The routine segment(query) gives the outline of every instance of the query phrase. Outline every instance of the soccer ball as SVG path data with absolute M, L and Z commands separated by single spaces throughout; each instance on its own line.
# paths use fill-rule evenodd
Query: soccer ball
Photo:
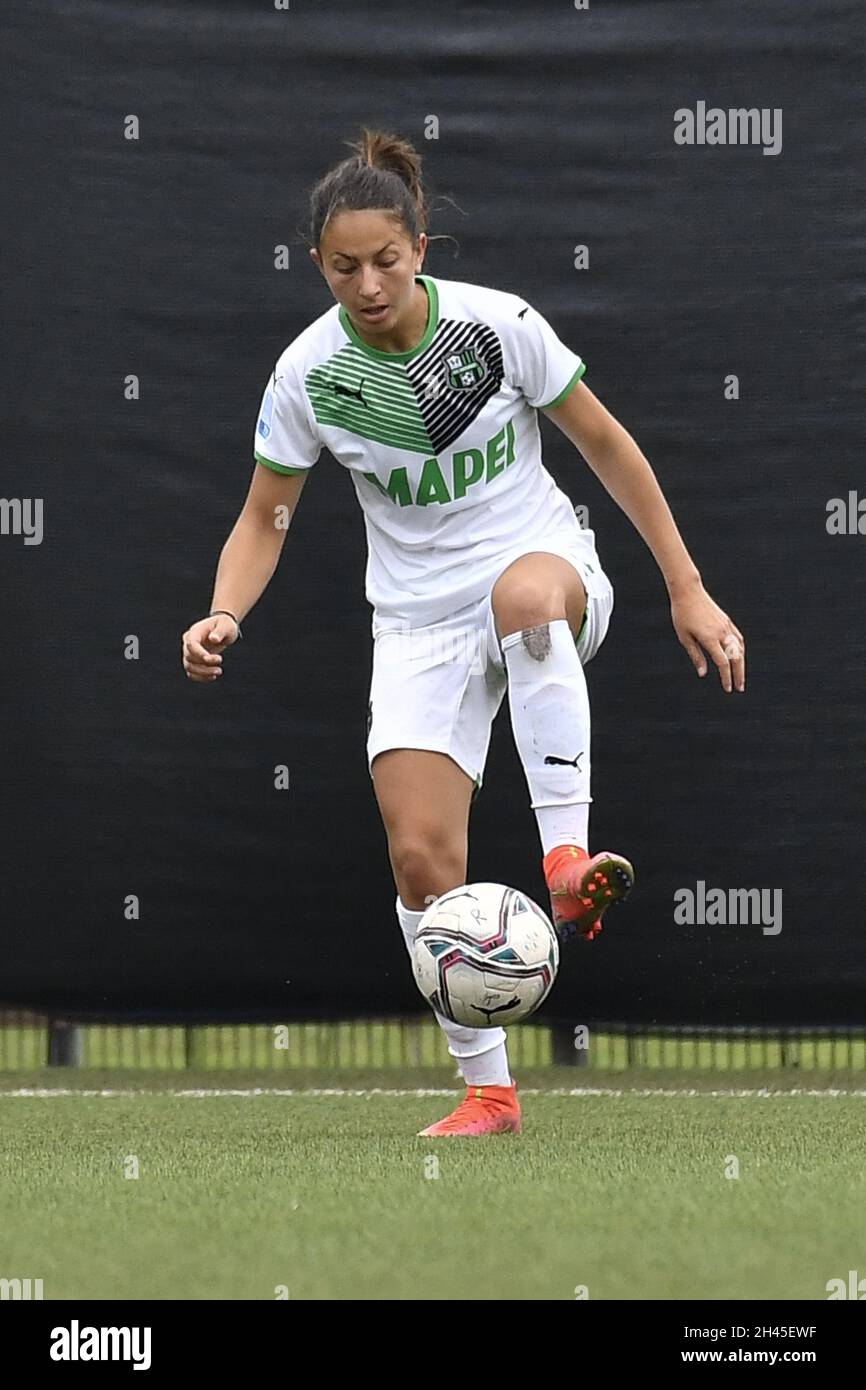
M 559 944 L 551 922 L 541 908 L 520 891 L 495 883 L 476 883 L 452 889 L 431 903 L 420 921 L 414 945 L 414 972 L 417 985 L 432 1008 L 452 1021 L 465 1026 L 487 1028 L 519 1022 L 533 1013 L 550 993 L 559 965 Z

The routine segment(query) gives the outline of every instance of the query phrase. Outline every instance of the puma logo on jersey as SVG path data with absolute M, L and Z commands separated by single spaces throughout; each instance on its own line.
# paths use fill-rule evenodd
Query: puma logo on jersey
M 544 758 L 545 765 L 566 765 L 578 768 L 579 758 L 584 755 L 582 749 L 575 758 L 571 760 L 558 757 L 554 755 L 549 755 Z
M 368 409 L 368 403 L 364 398 L 362 393 L 364 384 L 363 379 L 358 389 L 353 390 L 338 382 L 333 383 L 333 389 L 336 394 L 359 400 Z
M 528 309 L 529 306 L 525 306 L 518 314 L 518 318 L 522 320 Z

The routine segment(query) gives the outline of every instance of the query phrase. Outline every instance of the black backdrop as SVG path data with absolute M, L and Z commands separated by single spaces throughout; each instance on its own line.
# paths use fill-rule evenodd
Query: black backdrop
M 4 497 L 45 499 L 42 544 L 0 535 L 3 590 L 4 854 L 0 997 L 10 1003 L 97 1010 L 194 1009 L 285 1016 L 417 1009 L 363 749 L 370 654 L 362 525 L 349 480 L 326 454 L 307 487 L 277 574 L 215 688 L 191 685 L 179 665 L 180 632 L 206 610 L 218 551 L 243 501 L 251 471 L 251 434 L 262 386 L 280 349 L 332 302 L 300 239 L 309 187 L 364 122 L 399 129 L 421 148 L 432 193 L 447 194 L 431 229 L 458 239 L 434 244 L 424 269 L 528 296 L 588 363 L 587 383 L 634 436 L 653 464 L 708 589 L 747 634 L 750 662 L 745 698 L 698 679 L 673 634 L 663 582 L 645 545 L 561 434 L 543 422 L 547 464 L 576 503 L 585 503 L 618 598 L 610 635 L 588 672 L 594 709 L 592 842 L 632 856 L 639 884 L 598 943 L 569 951 L 548 1012 L 572 1020 L 837 1023 L 863 1021 L 864 629 L 866 535 L 827 535 L 826 502 L 866 484 L 862 445 L 864 202 L 862 2 L 650 3 L 436 4 L 184 3 L 175 5 L 7 1 L 8 71 L 2 182 L 10 202 L 5 245 Z M 508 879 L 544 901 L 536 833 L 504 706 L 473 821 L 470 878 Z M 675 144 L 674 111 L 697 105 L 782 109 L 783 151 Z M 673 924 L 675 890 L 697 884 L 783 890 L 783 928 Z M 140 376 L 141 400 L 124 400 L 126 374 Z M 290 269 L 274 270 L 274 246 L 290 245 Z M 274 765 L 289 766 L 290 790 L 273 789 Z M 125 895 L 140 895 L 140 920 L 124 919 Z M 573 269 L 573 247 L 586 243 L 591 269 Z M 127 115 L 140 117 L 140 139 L 122 138 Z M 739 376 L 740 400 L 724 400 L 727 374 Z M 123 659 L 127 635 L 140 639 L 140 659 Z M 439 117 L 439 139 L 425 139 L 427 117 Z

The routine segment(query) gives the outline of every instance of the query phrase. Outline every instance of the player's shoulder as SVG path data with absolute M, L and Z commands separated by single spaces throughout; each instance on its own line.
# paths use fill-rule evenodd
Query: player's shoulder
M 494 287 L 461 281 L 440 279 L 434 276 L 439 298 L 439 309 L 441 318 L 466 317 L 489 323 L 493 327 L 500 330 L 519 325 L 521 314 L 527 310 L 528 301 L 520 295 Z
M 290 380 L 293 374 L 301 383 L 313 367 L 326 360 L 346 341 L 339 322 L 339 304 L 334 304 L 327 310 L 303 329 L 280 353 L 275 363 L 275 373 L 278 378 L 282 376 Z

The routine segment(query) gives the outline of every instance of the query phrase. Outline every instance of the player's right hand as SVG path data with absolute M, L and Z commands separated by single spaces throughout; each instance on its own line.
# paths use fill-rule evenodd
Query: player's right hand
M 183 666 L 188 678 L 200 682 L 213 682 L 222 675 L 222 651 L 238 640 L 238 628 L 233 618 L 226 614 L 218 614 L 202 619 L 195 623 L 182 635 L 182 656 Z

